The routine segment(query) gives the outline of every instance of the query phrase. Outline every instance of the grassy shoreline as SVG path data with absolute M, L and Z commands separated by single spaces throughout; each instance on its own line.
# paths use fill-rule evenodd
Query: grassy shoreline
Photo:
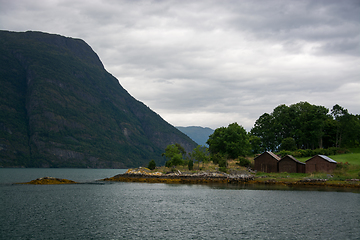
M 253 185 L 276 186 L 285 186 L 290 188 L 295 187 L 307 187 L 338 188 L 345 188 L 360 189 L 360 181 L 356 180 L 347 180 L 343 181 L 339 180 L 317 179 L 303 178 L 304 179 L 288 178 L 279 178 L 259 177 L 253 176 L 246 178 L 229 177 L 224 175 L 215 177 L 208 175 L 187 174 L 171 175 L 163 174 L 165 175 L 153 175 L 141 173 L 136 174 L 122 174 L 109 178 L 103 179 L 103 181 L 116 182 L 130 182 L 153 183 L 180 184 L 217 184 L 238 185 L 249 186 Z
M 251 172 L 248 168 L 239 166 L 236 160 L 229 160 L 226 173 L 219 172 L 219 167 L 211 162 L 207 163 L 196 163 L 193 170 L 189 171 L 186 166 L 178 166 L 171 168 L 162 166 L 152 170 L 141 168 L 134 170 L 138 174 L 124 174 L 103 180 L 108 181 L 145 182 L 154 183 L 225 183 L 251 185 L 281 185 L 291 187 L 297 186 L 308 187 L 320 187 L 355 188 L 360 188 L 360 149 L 352 149 L 351 153 L 329 156 L 338 162 L 337 168 L 331 173 L 313 173 L 309 174 L 303 173 L 275 173 Z M 246 175 L 250 177 L 246 179 L 240 179 L 234 182 L 231 176 L 237 175 Z M 215 173 L 220 174 L 228 174 L 223 178 L 211 178 L 210 175 Z M 195 176 L 200 174 L 204 175 L 202 179 Z M 175 172 L 178 175 L 167 175 Z M 193 179 L 185 178 L 192 175 Z M 301 161 L 305 161 L 310 158 L 305 158 Z M 249 159 L 253 164 L 253 159 Z
M 236 160 L 229 160 L 226 173 L 219 171 L 219 167 L 211 162 L 205 163 L 198 163 L 194 164 L 194 169 L 190 171 L 187 166 L 180 166 L 169 168 L 164 166 L 151 170 L 144 168 L 129 169 L 126 173 L 103 179 L 101 181 L 137 182 L 156 183 L 181 184 L 222 184 L 243 185 L 250 186 L 254 185 L 273 186 L 285 186 L 290 188 L 295 187 L 314 187 L 327 188 L 325 187 L 360 189 L 360 150 L 352 153 L 330 156 L 339 163 L 334 172 L 330 173 L 313 173 L 309 174 L 301 173 L 266 173 L 249 171 L 248 168 L 239 166 Z M 29 182 L 26 184 L 53 184 L 76 183 L 70 180 L 66 180 L 49 178 L 41 178 Z

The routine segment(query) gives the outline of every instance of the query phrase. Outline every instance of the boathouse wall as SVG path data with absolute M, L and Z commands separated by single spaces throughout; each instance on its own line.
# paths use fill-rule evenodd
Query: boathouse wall
M 254 170 L 264 172 L 270 173 L 271 172 L 278 172 L 278 162 L 280 159 L 278 156 L 271 152 L 264 152 L 264 153 L 258 156 L 254 159 Z

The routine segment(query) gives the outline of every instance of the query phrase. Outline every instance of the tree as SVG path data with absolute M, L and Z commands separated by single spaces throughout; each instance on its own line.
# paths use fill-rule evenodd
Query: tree
M 216 129 L 215 130 L 209 137 L 209 138 L 206 143 L 209 145 L 209 152 L 212 154 L 220 153 L 224 153 L 226 148 L 226 144 L 224 140 L 224 136 L 226 135 L 226 129 L 225 127 L 221 127 Z
M 188 168 L 189 170 L 193 170 L 193 160 L 190 159 L 188 162 Z
M 215 164 L 219 164 L 220 161 L 225 158 L 225 159 L 227 158 L 222 155 L 223 154 L 218 153 L 214 153 L 216 154 L 211 154 L 210 157 L 211 161 Z
M 236 122 L 231 124 L 227 128 L 221 127 L 215 130 L 214 133 L 209 136 L 207 143 L 209 146 L 209 150 L 211 154 L 219 153 L 224 155 L 226 154 L 230 158 L 234 159 L 240 156 L 246 156 L 250 151 L 250 146 L 249 137 L 246 131 L 243 127 L 239 125 Z
M 198 166 L 200 166 L 200 162 L 201 162 L 205 163 L 209 161 L 209 153 L 208 148 L 204 146 L 198 145 L 190 154 L 191 159 L 198 162 Z
M 182 147 L 179 143 L 175 143 L 175 145 L 178 149 L 181 154 L 182 154 L 183 158 L 185 158 L 186 154 L 186 152 L 183 146 Z
M 172 145 L 168 145 L 165 149 L 165 152 L 161 155 L 164 156 L 168 159 L 168 160 L 165 165 L 166 166 L 175 166 L 183 164 L 183 160 L 181 152 L 175 144 L 170 144 Z
M 359 115 L 353 115 L 347 112 L 349 111 L 337 104 L 332 107 L 331 113 L 334 119 L 336 126 L 336 138 L 335 143 L 336 147 L 358 147 L 360 139 L 360 124 Z
M 336 123 L 336 129 L 337 127 L 336 135 L 335 146 L 337 147 L 341 147 L 342 138 L 344 130 L 349 119 L 349 114 L 347 109 L 345 109 L 337 104 L 335 105 L 334 105 L 331 111 L 331 115 L 333 116 Z
M 151 160 L 148 165 L 148 167 L 150 170 L 154 170 L 156 168 L 156 164 L 154 160 Z
M 251 136 L 255 136 L 261 139 L 261 144 L 259 145 L 261 152 L 267 151 L 271 151 L 275 150 L 278 145 L 276 141 L 273 126 L 274 119 L 273 116 L 267 113 L 265 113 L 259 117 L 256 121 L 253 128 L 252 128 L 250 132 Z
M 295 140 L 296 147 L 305 149 L 310 148 L 323 147 L 323 138 L 325 135 L 325 128 L 330 125 L 326 125 L 326 123 L 331 117 L 328 113 L 328 109 L 322 106 L 312 105 L 306 102 L 298 102 L 300 103 L 293 104 L 288 107 L 283 104 L 275 108 L 271 114 L 265 113 L 256 121 L 250 132 L 252 136 L 260 137 L 261 141 L 260 148 L 264 151 L 278 151 L 284 139 L 291 138 Z
M 290 137 L 283 139 L 280 147 L 280 150 L 293 151 L 297 149 L 296 146 L 296 144 L 294 138 Z

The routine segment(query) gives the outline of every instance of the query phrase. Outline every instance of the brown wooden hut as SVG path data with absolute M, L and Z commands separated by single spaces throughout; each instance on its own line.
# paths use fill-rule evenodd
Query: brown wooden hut
M 297 159 L 290 155 L 288 155 L 279 160 L 278 164 L 278 168 L 279 172 L 298 173 L 305 173 L 305 166 L 306 164 L 297 160 Z
M 306 173 L 319 172 L 331 172 L 336 168 L 337 162 L 330 158 L 324 155 L 316 155 L 306 161 Z
M 277 155 L 271 152 L 265 152 L 255 158 L 254 159 L 254 170 L 264 172 L 270 173 L 271 172 L 278 172 L 278 161 L 281 159 Z

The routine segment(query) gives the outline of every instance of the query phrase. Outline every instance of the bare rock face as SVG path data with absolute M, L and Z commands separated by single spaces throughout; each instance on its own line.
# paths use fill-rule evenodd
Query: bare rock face
M 169 124 L 158 115 L 142 103 L 133 98 L 119 83 L 119 81 L 105 70 L 97 54 L 82 40 L 38 32 L 16 32 L 0 31 L 0 83 L 2 87 L 0 95 L 0 167 L 72 167 L 107 168 L 125 168 L 143 166 L 153 159 L 159 164 L 163 164 L 164 160 L 161 155 L 168 144 L 179 143 L 189 152 L 197 145 L 191 139 Z

